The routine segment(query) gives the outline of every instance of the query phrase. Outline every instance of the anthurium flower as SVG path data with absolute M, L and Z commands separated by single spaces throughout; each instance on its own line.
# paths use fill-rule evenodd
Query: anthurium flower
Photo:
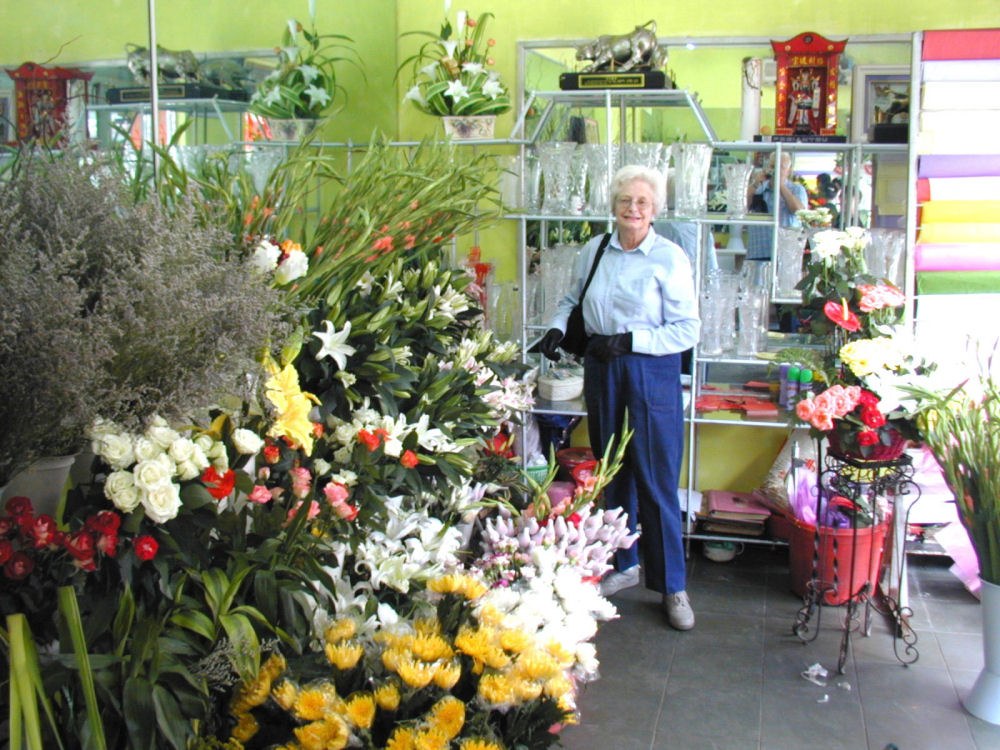
M 829 301 L 824 306 L 823 311 L 827 318 L 837 325 L 846 330 L 853 332 L 860 330 L 861 324 L 856 314 L 849 309 L 848 304 Z

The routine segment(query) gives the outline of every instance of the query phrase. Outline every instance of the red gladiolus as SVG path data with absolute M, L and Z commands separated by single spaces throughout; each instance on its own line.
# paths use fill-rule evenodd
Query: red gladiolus
M 824 305 L 823 311 L 826 317 L 834 323 L 844 329 L 850 331 L 855 332 L 859 330 L 861 326 L 860 322 L 856 314 L 850 310 L 846 304 L 840 304 L 836 302 L 830 301 Z
M 35 566 L 34 561 L 23 552 L 18 551 L 13 554 L 4 566 L 4 573 L 7 578 L 11 580 L 21 580 L 27 577 L 33 571 Z
M 22 496 L 16 496 L 7 500 L 5 507 L 9 515 L 16 519 L 20 519 L 33 514 L 33 509 L 29 498 Z
M 143 561 L 149 561 L 155 558 L 158 551 L 158 543 L 155 538 L 149 535 L 141 535 L 136 537 L 133 543 L 136 556 Z
M 877 444 L 879 441 L 878 433 L 873 430 L 862 430 L 857 433 L 857 442 L 859 446 L 869 446 Z
M 415 453 L 411 450 L 406 450 L 401 457 L 400 462 L 405 468 L 410 469 L 414 468 L 419 462 L 419 460 Z
M 224 473 L 220 474 L 213 466 L 209 466 L 204 471 L 200 478 L 202 482 L 206 487 L 213 498 L 221 500 L 231 494 L 235 485 L 235 472 L 231 469 L 227 469 Z

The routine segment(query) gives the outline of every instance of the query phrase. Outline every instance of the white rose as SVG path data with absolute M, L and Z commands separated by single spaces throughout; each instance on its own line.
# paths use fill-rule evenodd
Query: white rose
M 168 483 L 151 489 L 143 493 L 141 501 L 147 516 L 156 523 L 163 523 L 176 517 L 180 508 L 179 489 L 176 485 Z
M 202 448 L 195 443 L 194 449 L 191 457 L 190 462 L 195 465 L 201 470 L 207 468 L 210 463 Z
M 123 431 L 119 426 L 109 420 L 99 417 L 94 420 L 86 434 L 91 441 L 97 442 L 103 439 L 106 435 L 114 433 L 119 433 Z
M 304 253 L 300 250 L 291 250 L 285 260 L 278 265 L 274 277 L 276 282 L 282 286 L 304 275 L 308 269 L 308 260 Z
M 105 495 L 112 501 L 116 508 L 126 513 L 131 512 L 140 503 L 139 491 L 135 486 L 133 474 L 128 471 L 116 471 L 109 474 L 105 482 Z
M 194 440 L 195 445 L 199 447 L 207 456 L 215 443 L 214 439 L 210 435 L 202 433 L 195 437 Z
M 239 428 L 234 431 L 232 435 L 233 445 L 239 453 L 246 455 L 252 455 L 257 453 L 262 449 L 264 442 L 257 434 L 250 430 L 243 428 Z
M 94 452 L 105 460 L 116 470 L 125 469 L 135 462 L 135 457 L 131 439 L 123 434 L 107 433 L 94 443 Z
M 155 460 L 145 460 L 136 465 L 133 471 L 135 485 L 141 489 L 147 491 L 163 486 L 171 484 L 172 471 L 168 470 L 161 461 Z
M 332 467 L 328 462 L 320 458 L 314 460 L 313 465 L 313 471 L 316 476 L 322 476 L 328 473 Z
M 188 438 L 183 437 L 179 437 L 170 444 L 167 450 L 169 457 L 179 464 L 186 462 L 191 460 L 194 453 L 195 445 L 193 441 Z
M 342 484 L 349 487 L 354 486 L 357 482 L 357 474 L 349 469 L 342 469 L 331 477 L 331 481 Z
M 180 438 L 179 433 L 166 424 L 158 424 L 155 420 L 147 428 L 144 434 L 146 438 L 150 440 L 163 450 L 167 450 L 174 442 Z
M 188 460 L 188 461 L 179 462 L 175 469 L 176 476 L 182 481 L 189 481 L 200 476 L 202 469 L 192 461 Z
M 146 437 L 139 437 L 134 440 L 133 448 L 136 460 L 141 462 L 155 459 L 162 454 L 162 449 L 150 439 Z

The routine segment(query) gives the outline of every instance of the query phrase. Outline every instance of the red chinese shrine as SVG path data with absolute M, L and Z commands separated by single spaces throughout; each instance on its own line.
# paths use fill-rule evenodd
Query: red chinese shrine
M 777 62 L 775 132 L 779 135 L 833 135 L 836 129 L 839 64 L 839 58 L 848 40 L 833 41 L 812 32 L 805 32 L 789 40 L 771 42 Z
M 71 112 L 84 114 L 87 100 L 87 83 L 94 74 L 70 68 L 46 67 L 28 61 L 15 70 L 6 70 L 15 83 L 16 134 L 18 140 L 38 140 L 54 145 L 66 137 L 63 131 L 65 124 L 72 119 Z

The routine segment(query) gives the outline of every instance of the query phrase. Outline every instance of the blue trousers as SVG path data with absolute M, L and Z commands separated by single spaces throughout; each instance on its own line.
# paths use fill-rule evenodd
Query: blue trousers
M 653 356 L 641 354 L 626 354 L 604 363 L 591 356 L 585 358 L 585 396 L 591 445 L 596 457 L 601 457 L 609 440 L 620 435 L 626 410 L 633 435 L 621 470 L 605 490 L 605 507 L 621 507 L 627 512 L 629 530 L 635 533 L 637 521 L 641 524 L 641 537 L 631 548 L 617 551 L 615 563 L 618 570 L 625 570 L 639 563 L 639 543 L 643 553 L 646 587 L 662 594 L 685 590 L 685 563 L 682 534 L 682 520 L 677 492 L 684 445 L 683 407 L 680 380 L 680 354 Z

